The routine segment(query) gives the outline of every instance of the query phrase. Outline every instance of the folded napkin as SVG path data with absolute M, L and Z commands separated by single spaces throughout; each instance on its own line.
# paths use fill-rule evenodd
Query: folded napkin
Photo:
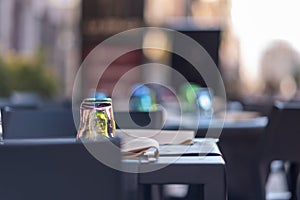
M 159 145 L 176 144 L 176 145 L 181 144 L 193 144 L 195 134 L 194 131 L 184 130 L 167 130 L 145 129 L 117 129 L 117 135 L 122 139 L 121 146 L 121 150 L 123 154 L 126 158 L 143 157 L 149 161 L 154 160 L 159 156 Z
M 145 160 L 152 161 L 156 160 L 156 159 L 159 155 L 159 144 L 156 140 L 149 138 L 145 137 L 141 137 L 139 138 L 135 138 L 126 142 L 122 143 L 121 147 L 121 151 L 122 151 L 124 157 L 129 158 L 143 157 Z

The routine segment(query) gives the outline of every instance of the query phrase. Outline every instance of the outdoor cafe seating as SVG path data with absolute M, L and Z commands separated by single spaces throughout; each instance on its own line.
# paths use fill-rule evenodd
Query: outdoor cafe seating
M 105 184 L 105 188 L 102 193 L 116 199 L 110 185 L 111 184 L 123 191 L 123 197 L 150 199 L 151 185 L 168 184 L 169 178 L 164 182 L 160 182 L 152 178 L 160 175 L 152 175 L 136 177 L 110 169 L 102 164 L 95 166 L 97 161 L 91 161 L 93 156 L 88 156 L 88 152 L 83 153 L 84 149 L 83 145 L 76 142 L 75 138 L 77 133 L 71 109 L 66 108 L 52 109 L 3 107 L 1 111 L 3 134 L 3 143 L 0 147 L 4 164 L 0 166 L 4 171 L 9 169 L 0 182 L 7 193 L 2 193 L 14 199 L 18 199 L 21 197 L 12 195 L 13 190 L 19 190 L 18 194 L 39 196 L 49 192 L 50 185 L 60 181 L 61 185 L 56 185 L 63 188 L 67 185 L 66 191 L 76 188 L 79 182 L 86 182 L 81 188 L 99 185 Z M 254 119 L 230 121 L 225 122 L 221 135 L 218 141 L 218 146 L 226 165 L 226 181 L 225 185 L 228 190 L 224 194 L 224 200 L 227 195 L 229 199 L 266 199 L 266 183 L 271 172 L 270 168 L 272 161 L 280 160 L 285 164 L 284 172 L 292 200 L 296 199 L 297 191 L 298 164 L 299 160 L 297 154 L 293 153 L 299 151 L 297 146 L 299 128 L 297 121 L 300 109 L 299 102 L 275 102 L 268 116 L 259 116 Z M 162 127 L 163 112 L 155 112 L 150 115 L 146 112 L 132 112 L 130 116 L 142 123 L 149 123 L 149 117 L 155 122 L 149 130 Z M 187 199 L 205 198 L 203 187 L 195 187 L 194 182 L 178 182 L 189 186 Z M 100 182 L 90 182 L 76 179 L 81 170 L 90 172 L 86 176 L 92 176 Z M 135 192 L 135 195 L 129 195 L 124 188 L 124 176 L 134 184 L 129 190 Z M 115 112 L 117 126 L 119 121 L 129 116 L 122 112 Z M 107 174 L 107 179 L 112 180 L 109 176 L 115 177 L 114 180 L 118 180 L 118 184 L 109 182 L 106 184 L 101 181 Z M 196 138 L 200 136 L 208 128 L 202 125 L 198 127 Z M 100 173 L 94 176 L 95 171 L 88 170 L 89 167 L 98 171 L 108 170 L 110 173 Z M 53 196 L 60 200 L 60 189 L 57 193 L 48 196 L 50 200 Z M 179 175 L 175 170 L 171 169 L 169 177 Z M 49 178 L 48 185 L 39 185 L 38 183 Z M 127 123 L 119 123 L 120 127 L 131 128 Z M 121 156 L 119 151 L 116 155 L 117 160 L 121 162 Z M 72 196 L 82 198 L 83 192 Z M 32 192 L 32 188 L 39 188 L 37 193 Z M 138 179 L 143 182 L 143 187 L 139 186 Z M 31 185 L 25 184 L 29 180 L 33 180 Z M 97 197 L 97 194 L 90 193 L 91 197 Z M 159 186 L 159 191 L 162 192 L 163 188 Z M 80 156 L 84 156 L 84 160 L 80 160 Z M 182 127 L 189 129 L 188 125 Z M 104 143 L 104 148 L 109 148 Z M 208 176 L 213 178 L 213 173 Z M 174 123 L 170 126 L 174 129 Z M 57 176 L 64 177 L 62 180 Z M 68 181 L 73 182 L 70 186 Z M 164 129 L 168 128 L 166 123 Z M 86 166 L 81 165 L 86 162 Z

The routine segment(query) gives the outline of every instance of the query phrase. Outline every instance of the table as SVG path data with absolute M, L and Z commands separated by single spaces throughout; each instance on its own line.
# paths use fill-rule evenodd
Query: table
M 192 184 L 203 185 L 204 191 L 204 199 L 225 200 L 227 199 L 226 174 L 225 167 L 225 163 L 216 143 L 218 140 L 214 139 L 196 138 L 194 143 L 199 143 L 205 148 L 200 148 L 200 152 L 189 151 L 179 157 L 175 157 L 176 155 L 171 155 L 169 151 L 167 154 L 164 148 L 156 162 L 145 163 L 137 161 L 137 169 L 139 172 L 136 178 L 139 185 L 139 195 L 138 199 L 151 199 L 151 193 L 149 190 L 152 185 L 177 184 L 186 184 L 190 185 Z M 146 172 L 148 173 L 141 173 Z
M 204 199 L 211 200 L 209 199 L 219 200 L 223 200 L 227 199 L 226 181 L 225 168 L 225 162 L 221 156 L 205 156 L 207 157 L 199 156 L 200 157 L 191 156 L 183 157 L 185 156 L 179 158 L 176 162 L 169 165 L 159 170 L 147 173 L 143 173 L 139 174 L 139 184 L 190 184 L 198 184 L 204 186 Z M 156 163 L 141 164 L 140 167 L 141 170 L 147 170 L 159 167 L 164 166 L 169 163 L 172 158 L 168 157 L 160 157 Z
M 255 178 L 255 172 L 253 171 L 257 162 L 257 157 L 260 143 L 264 134 L 265 129 L 268 123 L 268 117 L 264 116 L 258 116 L 258 117 L 246 119 L 226 120 L 220 135 L 216 134 L 215 137 L 219 139 L 218 145 L 226 163 L 226 177 L 228 192 L 228 198 L 234 200 L 242 199 L 245 200 L 249 200 L 256 199 L 255 195 L 256 191 L 257 180 Z M 196 128 L 190 116 L 185 116 L 182 122 L 183 128 L 197 130 L 197 134 L 196 137 L 205 137 L 209 124 L 209 120 L 205 119 L 200 119 L 200 124 Z M 165 127 L 166 128 L 176 129 L 176 125 L 178 128 L 178 119 L 174 118 L 170 120 Z M 217 119 L 213 119 L 212 122 L 211 129 L 221 128 L 221 122 Z
M 152 171 L 147 173 L 140 173 L 126 174 L 127 178 L 127 182 L 122 182 L 124 183 L 126 194 L 122 196 L 128 199 L 141 199 L 140 195 L 149 185 L 156 184 L 200 184 L 204 186 L 204 199 L 226 200 L 227 198 L 225 167 L 225 163 L 219 150 L 216 144 L 217 140 L 207 139 L 196 139 L 195 143 L 202 143 L 205 148 L 201 148 L 198 155 L 192 154 L 189 152 L 183 156 L 177 157 L 162 152 L 162 155 L 154 162 L 145 163 L 138 160 L 123 160 L 123 164 L 124 166 L 136 168 L 137 172 Z M 27 144 L 32 145 L 36 144 L 42 148 L 41 144 L 49 145 L 50 144 L 67 144 L 75 142 L 75 138 L 52 138 L 50 139 L 11 139 L 3 140 L 1 144 L 2 145 L 8 144 L 17 146 L 22 145 L 23 146 Z M 134 189 L 134 185 L 128 184 L 130 179 L 130 183 L 137 184 Z M 132 191 L 136 192 L 137 196 L 132 195 Z M 151 196 L 146 196 L 145 200 Z
M 215 138 L 219 138 L 220 136 L 219 131 L 214 134 L 214 130 L 223 129 L 222 132 L 227 131 L 231 132 L 237 130 L 243 130 L 264 129 L 268 122 L 268 117 L 264 116 L 260 116 L 252 118 L 247 119 L 223 120 L 216 118 L 211 119 L 203 118 L 199 118 L 199 124 L 197 121 L 195 116 L 190 114 L 184 114 L 181 118 L 174 116 L 169 116 L 164 126 L 164 129 L 171 129 L 169 130 L 176 129 L 180 128 L 190 130 L 197 130 L 196 137 L 206 137 L 207 130 L 210 128 L 213 134 L 210 135 L 210 137 Z

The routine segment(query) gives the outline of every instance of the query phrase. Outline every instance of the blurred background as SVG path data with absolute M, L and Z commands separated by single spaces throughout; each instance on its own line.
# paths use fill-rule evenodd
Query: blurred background
M 300 29 L 295 21 L 300 18 L 299 0 L 145 0 L 0 0 L 0 107 L 13 104 L 32 105 L 42 104 L 49 106 L 56 101 L 70 107 L 73 93 L 73 87 L 76 75 L 82 63 L 96 46 L 109 37 L 124 31 L 140 27 L 150 26 L 170 28 L 191 37 L 204 47 L 218 68 L 224 81 L 229 109 L 257 111 L 264 116 L 268 115 L 275 100 L 290 101 L 300 100 Z M 105 96 L 112 96 L 113 91 L 116 98 L 132 100 L 131 109 L 139 111 L 157 110 L 156 103 L 177 101 L 175 97 L 178 93 L 187 103 L 184 108 L 187 112 L 195 112 L 195 107 L 191 106 L 195 91 L 206 86 L 201 76 L 197 75 L 193 66 L 181 57 L 166 51 L 154 49 L 142 49 L 129 52 L 114 60 L 105 71 L 102 78 L 95 76 L 101 67 L 106 67 L 105 63 L 111 59 L 114 53 L 127 48 L 129 44 L 121 44 L 107 47 L 81 75 L 81 85 L 77 89 L 82 91 L 81 97 L 87 97 L 94 93 Z M 227 166 L 227 176 L 230 199 L 245 199 L 248 194 L 252 200 L 253 190 L 258 182 L 252 174 L 253 162 L 257 157 L 256 150 L 265 125 L 256 128 L 250 127 L 241 130 L 227 127 L 227 133 L 223 130 L 220 144 Z M 175 40 L 162 32 L 148 32 L 142 40 L 145 45 L 153 43 L 163 49 L 177 44 Z M 211 90 L 199 90 L 204 92 L 202 98 L 197 99 L 202 113 L 209 119 L 217 109 L 212 105 Z M 286 129 L 286 134 L 296 129 L 299 133 L 300 128 L 295 128 L 299 115 L 293 115 Z M 194 85 L 186 88 L 174 73 L 175 69 Z M 162 83 L 164 87 L 156 85 L 142 86 L 142 82 L 151 82 Z M 282 171 L 283 163 L 275 164 L 275 172 Z M 152 67 L 144 67 L 137 70 L 132 69 L 149 62 Z M 150 97 L 154 96 L 151 89 L 158 93 L 154 103 Z M 234 119 L 243 119 L 241 115 L 232 115 Z M 170 66 L 173 70 L 166 70 L 162 65 Z M 73 117 L 70 112 L 70 121 L 73 128 Z M 99 82 L 97 88 L 93 88 L 95 81 Z M 186 121 L 196 121 L 193 116 Z M 172 89 L 164 86 L 172 85 Z M 246 180 L 250 180 L 251 188 Z M 138 100 L 144 104 L 138 105 Z M 253 116 L 245 115 L 247 119 Z M 117 106 L 116 99 L 112 99 Z M 300 139 L 293 139 L 296 143 Z
M 299 47 L 300 49 L 299 31 L 294 22 L 300 17 L 297 9 L 299 4 L 297 0 L 254 0 L 250 1 L 232 0 L 142 0 L 137 1 L 129 0 L 124 1 L 110 0 L 43 0 L 0 0 L 0 97 L 9 97 L 20 91 L 30 91 L 49 99 L 70 99 L 72 95 L 73 84 L 76 73 L 84 59 L 94 47 L 107 38 L 122 31 L 143 26 L 155 26 L 171 28 L 187 34 L 199 42 L 209 53 L 221 72 L 225 84 L 228 100 L 236 100 L 245 102 L 268 103 L 275 99 L 290 100 L 298 97 L 300 69 Z M 164 52 L 146 51 L 135 51 L 121 57 L 112 63 L 99 84 L 99 90 L 110 95 L 117 80 L 128 71 L 138 65 L 150 60 L 171 66 L 183 73 L 192 82 L 198 82 L 192 76 L 186 63 L 175 56 Z M 123 84 L 124 88 L 131 88 L 133 84 L 146 79 L 152 80 L 161 79 L 167 83 L 174 81 L 168 71 L 162 71 L 158 66 L 157 70 L 145 71 L 133 73 L 128 76 Z M 145 38 L 145 42 L 157 42 L 164 46 L 171 42 L 163 35 L 156 33 Z M 93 76 L 95 68 L 85 72 L 83 90 L 90 91 L 89 80 L 97 78 Z M 123 47 L 111 47 L 101 59 L 109 59 L 109 53 Z M 128 89 L 124 89 L 120 96 L 128 94 Z M 97 65 L 102 65 L 100 60 Z

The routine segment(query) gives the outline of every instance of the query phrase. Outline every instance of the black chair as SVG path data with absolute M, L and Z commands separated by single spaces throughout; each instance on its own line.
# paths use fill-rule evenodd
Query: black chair
M 259 159 L 258 160 L 259 179 L 258 182 L 258 190 L 257 194 L 261 195 L 256 199 L 265 199 L 266 192 L 265 191 L 265 187 L 268 176 L 270 170 L 270 166 L 271 162 L 275 160 L 280 160 L 289 163 L 290 168 L 287 171 L 287 177 L 289 181 L 289 188 L 292 195 L 292 199 L 296 199 L 296 186 L 298 171 L 298 166 L 300 162 L 300 143 L 299 145 L 300 137 L 300 102 L 275 102 L 269 117 L 269 122 L 267 126 L 261 142 L 261 147 L 257 155 Z
M 67 137 L 75 137 L 77 133 L 73 118 L 72 110 L 67 108 L 47 109 L 20 109 L 9 107 L 5 107 L 1 109 L 3 133 L 3 139 L 22 138 L 44 138 Z
M 126 129 L 162 129 L 163 125 L 163 112 L 162 110 L 158 110 L 156 111 L 147 112 L 133 111 L 128 112 L 122 111 L 120 111 L 114 112 L 114 115 L 116 123 L 117 128 Z
M 260 144 L 266 128 L 266 124 L 257 124 L 250 122 L 251 126 L 247 127 L 229 128 L 223 128 L 218 145 L 222 153 L 224 159 L 226 163 L 226 176 L 228 191 L 228 200 L 257 200 L 256 195 L 257 197 L 256 187 L 257 189 L 257 176 L 258 176 L 256 171 L 258 155 L 258 149 L 260 149 Z
M 103 164 L 90 154 L 82 143 L 74 141 L 76 139 L 13 139 L 11 140 L 5 140 L 0 146 L 0 155 L 1 159 L 0 170 L 0 189 L 1 199 L 20 200 L 42 199 L 45 200 L 67 200 L 65 199 L 79 200 L 86 199 L 91 200 L 102 199 L 117 200 L 122 199 L 122 190 L 121 185 L 122 173 Z M 106 153 L 109 158 L 110 162 L 117 166 L 121 166 L 121 157 L 119 149 L 114 147 L 119 146 L 119 139 L 113 142 L 108 141 L 97 142 L 89 144 L 91 148 L 95 148 L 102 153 Z

